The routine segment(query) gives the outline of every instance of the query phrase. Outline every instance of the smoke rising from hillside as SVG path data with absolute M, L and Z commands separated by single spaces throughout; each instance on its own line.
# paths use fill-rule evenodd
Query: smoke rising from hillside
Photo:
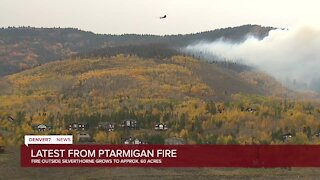
M 217 57 L 215 60 L 220 59 L 237 60 L 241 59 L 241 63 L 255 67 L 273 76 L 279 80 L 287 84 L 290 82 L 304 84 L 308 87 L 319 91 L 320 89 L 320 29 L 309 26 L 300 26 L 289 30 L 279 29 L 270 31 L 269 35 L 263 39 L 259 40 L 251 36 L 249 36 L 243 43 L 233 43 L 227 42 L 221 39 L 214 42 L 200 42 L 196 44 L 188 46 L 185 50 L 190 53 L 199 55 L 199 53 L 202 54 Z

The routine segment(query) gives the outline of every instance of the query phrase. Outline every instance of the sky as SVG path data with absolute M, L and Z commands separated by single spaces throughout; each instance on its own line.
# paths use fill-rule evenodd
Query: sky
M 320 12 L 318 9 L 320 6 L 320 1 L 316 0 L 0 0 L 0 27 L 17 26 L 50 27 L 72 27 L 103 34 L 122 34 L 126 33 L 145 34 L 156 34 L 160 35 L 169 34 L 180 34 L 193 33 L 227 27 L 232 27 L 247 24 L 256 24 L 267 26 L 286 28 L 294 27 L 298 24 L 310 24 L 313 26 L 320 26 Z M 167 14 L 167 18 L 160 20 L 159 17 Z

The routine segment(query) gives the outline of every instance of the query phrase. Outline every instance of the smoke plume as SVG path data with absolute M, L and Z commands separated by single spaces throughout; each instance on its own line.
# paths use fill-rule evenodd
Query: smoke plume
M 255 38 L 250 35 L 243 43 L 235 43 L 227 42 L 222 39 L 214 42 L 200 42 L 186 47 L 185 50 L 190 53 L 202 53 L 216 57 L 218 57 L 213 60 L 224 59 L 235 61 L 241 60 L 241 63 L 252 66 L 273 76 L 277 79 L 286 84 L 298 84 L 319 91 L 320 89 L 320 29 L 309 26 L 301 26 L 291 29 L 278 29 L 270 31 L 268 36 L 261 40 Z

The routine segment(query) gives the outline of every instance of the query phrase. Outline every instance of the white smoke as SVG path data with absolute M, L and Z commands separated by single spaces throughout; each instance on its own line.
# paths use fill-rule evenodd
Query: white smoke
M 248 37 L 243 43 L 232 43 L 221 40 L 213 42 L 202 42 L 188 46 L 185 50 L 191 53 L 200 52 L 205 52 L 217 57 L 232 60 L 241 59 L 243 63 L 257 68 L 273 76 L 283 82 L 288 80 L 313 86 L 314 82 L 319 82 L 320 76 L 320 29 L 309 26 L 299 26 L 299 27 L 287 30 L 279 29 L 270 31 L 268 36 L 261 40 L 259 40 L 253 37 Z M 320 82 L 316 88 L 320 87 Z

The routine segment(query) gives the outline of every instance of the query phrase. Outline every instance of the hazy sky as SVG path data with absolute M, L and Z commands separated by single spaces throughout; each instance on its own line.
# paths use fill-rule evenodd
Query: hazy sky
M 0 0 L 0 27 L 16 26 L 57 27 L 74 27 L 98 33 L 105 33 L 118 34 L 127 33 L 150 34 L 165 34 L 192 33 L 202 31 L 211 30 L 222 27 L 236 26 L 246 24 L 258 24 L 268 26 L 285 27 L 289 28 L 298 24 L 310 24 L 314 26 L 319 26 L 320 22 L 320 0 Z M 158 18 L 166 14 L 169 18 L 162 20 Z

